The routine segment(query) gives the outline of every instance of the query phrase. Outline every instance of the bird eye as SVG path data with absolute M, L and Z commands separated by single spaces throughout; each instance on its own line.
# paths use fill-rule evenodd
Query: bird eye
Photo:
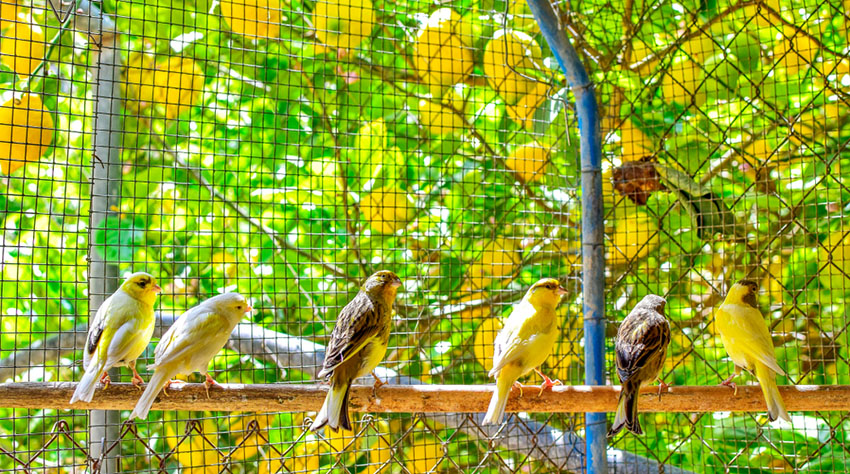
M 138 284 L 141 288 L 145 288 L 145 287 L 147 283 L 146 281 L 142 281 L 138 282 Z
M 242 305 L 237 305 L 237 306 L 236 308 L 241 310 L 242 309 Z

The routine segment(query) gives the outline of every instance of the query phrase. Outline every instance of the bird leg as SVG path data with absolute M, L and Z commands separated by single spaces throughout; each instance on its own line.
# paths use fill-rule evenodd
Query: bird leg
M 661 400 L 662 392 L 667 392 L 668 390 L 672 385 L 672 384 L 665 383 L 664 381 L 659 378 L 655 378 L 658 383 L 658 398 L 659 402 Z
M 725 386 L 730 387 L 734 389 L 734 395 L 737 395 L 737 385 L 732 381 L 736 376 L 740 374 L 742 368 L 736 366 L 734 372 L 726 379 L 720 383 L 721 386 Z
M 107 372 L 104 371 L 99 381 L 104 385 L 103 389 L 104 391 L 108 388 L 111 383 L 111 380 Z
M 544 380 L 540 387 L 540 392 L 539 390 L 538 397 L 540 397 L 543 393 L 543 392 L 547 390 L 551 390 L 554 386 L 563 384 L 560 380 L 552 380 L 546 375 L 542 373 L 539 369 L 535 368 L 535 372 L 542 377 Z
M 209 400 L 210 399 L 209 392 L 209 388 L 212 386 L 217 386 L 221 388 L 223 388 L 220 384 L 215 381 L 207 372 L 205 375 L 205 378 L 204 384 L 206 392 L 206 396 Z
M 167 397 L 169 396 L 167 392 L 167 389 L 173 386 L 171 385 L 185 383 L 181 380 L 177 379 L 173 379 L 165 382 L 163 386 L 162 393 Z
M 377 390 L 384 385 L 388 383 L 383 381 L 372 371 L 371 374 L 375 380 L 373 387 L 372 394 L 373 392 L 373 397 L 377 399 Z
M 144 381 L 140 375 L 138 373 L 135 367 L 135 362 L 129 365 L 133 372 L 132 385 L 139 389 L 141 392 Z

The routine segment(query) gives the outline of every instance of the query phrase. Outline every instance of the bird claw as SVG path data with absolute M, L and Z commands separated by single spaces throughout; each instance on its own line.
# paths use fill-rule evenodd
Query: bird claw
M 727 379 L 720 383 L 721 386 L 725 386 L 733 388 L 735 397 L 737 394 L 737 384 L 731 380 L 731 376 L 729 379 Z
M 519 391 L 519 397 L 521 398 L 523 395 L 523 389 L 522 384 L 517 381 L 515 381 L 512 385 L 511 390 L 512 392 L 515 388 L 516 389 Z
M 166 397 L 169 397 L 167 390 L 169 388 L 173 385 L 182 383 L 182 381 L 174 379 L 166 381 L 166 382 L 163 387 L 162 392 Z
M 541 384 L 539 392 L 537 398 L 541 397 L 544 392 L 548 390 L 551 391 L 553 387 L 558 385 L 562 385 L 562 382 L 559 380 L 551 380 L 548 376 L 541 374 L 544 378 L 544 382 Z
M 377 394 L 377 390 L 383 386 L 387 384 L 388 383 L 383 381 L 373 372 L 372 371 L 371 374 L 375 380 L 372 391 L 373 397 L 373 398 L 377 399 L 378 398 Z
M 103 372 L 103 373 L 99 381 L 104 385 L 103 389 L 104 391 L 108 389 L 111 383 L 111 379 L 107 372 Z
M 658 386 L 658 399 L 660 402 L 662 395 L 663 392 L 668 392 L 669 388 L 673 386 L 673 384 L 669 384 L 664 382 L 663 380 L 657 379 L 659 385 Z
M 206 377 L 204 383 L 206 395 L 206 399 L 210 399 L 209 390 L 211 386 L 217 386 L 221 388 L 223 388 L 220 384 L 215 381 L 209 374 L 205 374 Z
M 137 388 L 141 391 L 143 390 L 142 387 L 144 385 L 144 381 L 141 376 L 137 373 L 135 369 L 133 369 L 133 372 L 132 385 Z

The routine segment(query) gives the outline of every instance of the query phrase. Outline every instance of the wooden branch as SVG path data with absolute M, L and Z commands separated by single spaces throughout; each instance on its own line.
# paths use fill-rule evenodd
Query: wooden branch
M 319 410 L 327 392 L 327 385 L 268 385 L 229 384 L 211 388 L 209 400 L 202 384 L 175 384 L 166 396 L 160 394 L 152 410 L 239 411 L 264 412 L 306 412 Z M 486 411 L 494 385 L 388 385 L 379 389 L 377 399 L 373 395 L 371 384 L 352 387 L 350 405 L 352 411 L 375 413 L 482 413 Z M 739 386 L 737 396 L 731 388 L 716 386 L 691 386 L 673 387 L 658 400 L 657 387 L 644 387 L 639 407 L 642 412 L 761 412 L 766 410 L 761 388 L 757 385 Z M 106 390 L 98 389 L 92 403 L 67 404 L 76 386 L 73 382 L 39 383 L 0 383 L 0 398 L 4 407 L 35 409 L 82 409 L 131 410 L 139 398 L 140 390 L 127 383 L 114 383 Z M 560 413 L 614 412 L 620 386 L 559 386 L 537 397 L 538 386 L 524 386 L 524 397 L 512 396 L 506 409 L 510 412 Z M 780 390 L 789 411 L 844 411 L 850 407 L 850 386 L 781 386 Z

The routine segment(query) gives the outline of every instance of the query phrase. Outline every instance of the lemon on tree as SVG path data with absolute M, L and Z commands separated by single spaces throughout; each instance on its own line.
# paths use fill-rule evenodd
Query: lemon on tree
M 45 37 L 43 29 L 35 23 L 29 23 L 17 22 L 7 28 L 0 43 L 0 55 L 2 55 L 2 62 L 18 74 L 23 76 L 31 74 L 44 59 L 45 49 Z
M 702 86 L 705 78 L 705 74 L 700 65 L 692 61 L 681 58 L 681 60 L 672 64 L 662 80 L 662 91 L 664 100 L 670 103 L 675 102 L 686 105 L 693 103 L 698 106 L 704 104 L 707 98 L 706 92 Z
M 486 245 L 483 249 L 478 259 L 471 264 L 468 269 L 468 280 L 475 288 L 480 289 L 489 286 L 492 281 L 497 280 L 501 280 L 512 274 L 515 267 L 519 262 L 519 257 L 512 242 L 506 240 L 502 238 L 497 238 Z
M 780 67 L 784 67 L 787 75 L 793 75 L 801 71 L 812 67 L 814 60 L 818 53 L 820 47 L 807 35 L 799 34 L 792 30 L 792 33 L 780 39 L 773 51 L 775 60 Z
M 483 320 L 476 330 L 473 339 L 473 352 L 476 361 L 480 364 L 488 371 L 492 368 L 494 352 L 494 342 L 497 335 L 501 329 L 502 325 L 498 318 L 490 317 Z
M 153 101 L 165 106 L 167 118 L 174 118 L 192 107 L 196 102 L 203 88 L 205 77 L 202 71 L 192 59 L 175 56 L 159 65 L 153 74 Z
M 23 166 L 25 162 L 36 161 L 45 153 L 52 142 L 54 131 L 54 124 L 51 114 L 45 109 L 39 96 L 34 94 L 25 94 L 19 99 L 12 98 L 0 107 L 0 137 L 4 137 L 0 142 L 0 174 L 9 175 Z
M 387 438 L 390 433 L 390 425 L 384 420 L 378 420 L 376 423 L 376 440 L 369 449 L 369 464 L 364 471 L 368 474 L 374 474 L 380 472 L 389 472 L 389 464 L 392 459 L 392 447 Z
M 405 456 L 406 460 L 405 465 L 406 469 L 412 474 L 423 474 L 431 472 L 439 472 L 439 465 L 443 457 L 444 453 L 442 445 L 434 436 L 424 435 L 414 439 L 412 445 L 405 450 Z
M 406 226 L 413 216 L 413 209 L 406 193 L 401 190 L 388 187 L 373 189 L 369 194 L 364 197 L 360 204 L 360 210 L 366 220 L 374 231 L 384 234 L 391 234 Z
M 437 100 L 422 99 L 419 104 L 420 117 L 423 125 L 434 135 L 444 135 L 464 128 L 465 124 L 464 117 L 464 101 L 462 96 L 452 87 L 441 99 Z
M 614 215 L 613 229 L 609 232 L 610 243 L 607 247 L 606 261 L 613 265 L 622 265 L 632 263 L 646 256 L 659 245 L 660 238 L 656 219 L 627 200 L 623 200 Z
M 474 65 L 472 49 L 463 41 L 460 30 L 460 16 L 452 10 L 447 8 L 443 8 L 434 12 L 428 19 L 415 42 L 413 59 L 414 65 L 423 81 L 435 96 L 442 95 L 442 91 L 447 87 L 462 81 L 471 73 Z
M 346 49 L 358 48 L 366 39 L 370 37 L 376 20 L 376 15 L 371 0 L 319 0 L 316 4 L 313 18 L 317 37 L 323 44 L 337 48 Z
M 818 262 L 820 270 L 819 276 L 820 280 L 824 287 L 833 291 L 842 292 L 847 292 L 850 288 L 850 253 L 850 237 L 846 236 L 844 230 L 840 229 L 831 233 L 818 249 Z
M 509 117 L 524 128 L 528 130 L 532 129 L 533 125 L 533 118 L 535 113 L 545 100 L 550 87 L 547 83 L 537 82 L 531 91 L 518 100 L 516 104 L 506 104 L 506 110 Z
M 527 34 L 519 31 L 503 29 L 495 32 L 493 39 L 488 42 L 483 59 L 483 68 L 489 85 L 504 99 L 507 104 L 516 104 L 518 100 L 535 89 L 537 82 L 527 76 L 536 69 L 542 67 L 542 51 L 535 41 Z
M 222 0 L 221 9 L 225 22 L 234 33 L 244 37 L 260 39 L 277 38 L 279 35 L 281 19 L 281 6 L 279 0 Z
M 535 141 L 515 148 L 505 160 L 505 163 L 507 167 L 517 173 L 522 180 L 527 183 L 539 180 L 545 175 L 550 165 L 550 153 L 548 148 Z
M 630 119 L 626 119 L 620 127 L 619 132 L 621 149 L 622 147 L 621 161 L 624 162 L 636 161 L 654 153 L 655 146 L 651 139 L 641 130 Z

